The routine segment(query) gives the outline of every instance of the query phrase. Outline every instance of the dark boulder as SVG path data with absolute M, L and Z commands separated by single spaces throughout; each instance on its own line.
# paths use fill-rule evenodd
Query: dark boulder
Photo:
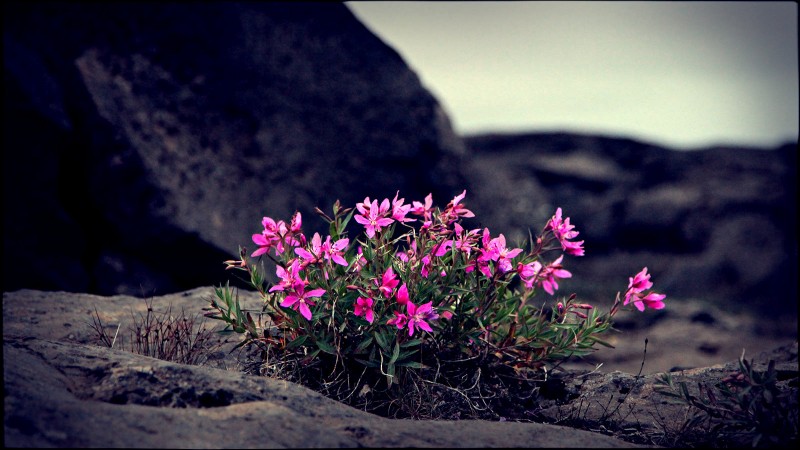
M 398 189 L 407 200 L 421 199 L 430 192 L 442 199 L 458 193 L 447 187 L 462 185 L 456 166 L 464 148 L 441 108 L 399 55 L 367 30 L 343 4 L 235 2 L 168 3 L 83 3 L 5 2 L 4 7 L 4 240 L 4 291 L 25 287 L 103 293 L 170 292 L 224 280 L 222 260 L 236 256 L 238 245 L 252 246 L 249 235 L 259 232 L 263 215 L 287 220 L 296 209 L 304 213 L 309 230 L 324 228 L 312 212 L 315 205 L 327 210 L 337 198 L 349 206 L 366 197 L 392 197 Z

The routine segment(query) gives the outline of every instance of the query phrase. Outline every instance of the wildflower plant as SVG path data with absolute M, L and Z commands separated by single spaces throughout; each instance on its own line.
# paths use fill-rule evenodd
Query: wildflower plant
M 302 231 L 302 215 L 297 211 L 288 223 L 264 216 L 261 231 L 251 237 L 257 248 L 250 254 L 240 247 L 240 259 L 226 261 L 227 269 L 246 272 L 246 279 L 264 301 L 261 310 L 244 311 L 230 285 L 218 287 L 207 316 L 224 321 L 229 329 L 245 335 L 240 345 L 257 344 L 269 354 L 294 355 L 306 364 L 321 358 L 329 362 L 331 378 L 354 367 L 379 374 L 389 386 L 403 383 L 406 374 L 438 364 L 440 355 L 456 355 L 463 359 L 494 359 L 516 368 L 537 368 L 547 363 L 592 353 L 600 345 L 612 347 L 600 337 L 611 329 L 613 316 L 624 306 L 631 304 L 639 310 L 664 308 L 664 295 L 652 292 L 647 268 L 630 278 L 627 292 L 618 295 L 609 312 L 602 313 L 590 304 L 577 301 L 575 294 L 555 299 L 560 280 L 573 276 L 563 265 L 564 258 L 584 256 L 583 241 L 559 207 L 537 235 L 522 247 L 509 246 L 503 234 L 493 235 L 488 228 L 465 229 L 461 220 L 476 216 L 462 202 L 466 189 L 442 209 L 434 206 L 432 196 L 408 203 L 397 193 L 391 201 L 366 198 L 351 208 L 343 208 L 337 200 L 330 215 L 316 208 L 316 212 L 329 224 L 328 236 L 314 234 L 309 240 Z M 278 282 L 267 282 L 262 264 L 251 262 L 252 258 L 267 258 L 274 263 Z M 351 240 L 346 230 L 353 220 L 363 228 L 363 234 Z M 550 307 L 533 299 L 542 291 L 552 300 Z

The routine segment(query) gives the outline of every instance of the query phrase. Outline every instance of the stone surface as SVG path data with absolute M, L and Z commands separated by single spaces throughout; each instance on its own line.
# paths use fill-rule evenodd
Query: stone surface
M 462 185 L 455 163 L 464 150 L 441 107 L 399 55 L 365 28 L 343 4 L 262 2 L 152 3 L 65 3 L 4 1 L 4 162 L 4 289 L 33 288 L 109 294 L 161 294 L 209 284 L 221 278 L 221 261 L 237 255 L 239 245 L 253 247 L 249 236 L 260 231 L 263 215 L 288 220 L 296 209 L 304 213 L 308 230 L 325 228 L 312 212 L 317 205 L 327 211 L 337 198 L 349 206 L 366 197 L 392 197 L 398 189 L 407 198 L 421 198 L 431 191 L 454 196 L 445 186 Z M 57 233 L 59 245 L 46 244 L 51 233 Z M 34 273 L 27 269 L 35 263 L 41 270 Z
M 308 389 L 284 381 L 244 374 L 233 367 L 224 368 L 182 365 L 90 344 L 92 333 L 89 325 L 95 305 L 108 327 L 145 307 L 143 300 L 125 296 L 108 297 L 24 290 L 3 295 L 4 446 L 9 447 L 154 447 L 162 448 L 262 447 L 582 447 L 607 448 L 634 447 L 629 443 L 604 435 L 555 425 L 475 421 L 418 421 L 386 419 L 345 406 Z M 174 308 L 200 306 L 211 290 L 196 290 L 151 299 L 154 311 L 172 304 Z M 247 295 L 246 304 L 255 298 Z
M 551 423 L 592 423 L 594 427 L 612 426 L 617 430 L 634 430 L 641 436 L 648 436 L 649 442 L 642 442 L 668 447 L 680 446 L 684 433 L 695 431 L 684 425 L 693 413 L 687 405 L 669 398 L 658 391 L 664 387 L 659 381 L 663 373 L 639 377 L 628 373 L 615 371 L 609 373 L 595 372 L 569 373 L 559 380 L 563 384 L 562 389 L 570 394 L 571 400 L 562 404 L 548 407 L 539 413 Z M 796 341 L 764 352 L 745 353 L 744 357 L 757 372 L 766 372 L 770 361 L 774 362 L 777 373 L 777 387 L 795 398 L 794 408 L 797 415 L 798 377 L 800 373 L 798 365 L 798 345 Z M 700 383 L 708 387 L 713 387 L 732 374 L 740 373 L 738 359 L 730 362 L 688 370 L 675 371 L 670 374 L 675 383 L 685 382 L 692 395 L 699 396 L 698 387 Z M 781 438 L 786 439 L 792 435 L 790 429 L 783 429 Z M 764 440 L 761 446 L 772 447 L 777 446 Z M 797 440 L 797 426 L 795 422 L 794 441 Z

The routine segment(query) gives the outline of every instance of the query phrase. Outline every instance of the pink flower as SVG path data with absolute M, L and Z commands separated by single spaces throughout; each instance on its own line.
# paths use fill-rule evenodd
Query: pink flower
M 420 202 L 416 201 L 412 201 L 412 208 L 410 211 L 410 213 L 423 217 L 425 221 L 430 221 L 432 214 L 433 210 L 432 205 L 432 195 L 430 192 L 425 198 L 424 204 Z
M 432 310 L 432 302 L 426 303 L 418 307 L 409 301 L 406 305 L 408 320 L 407 324 L 409 332 L 409 336 L 413 336 L 415 326 L 421 329 L 429 332 L 433 331 L 427 321 L 436 319 L 439 317 L 437 313 Z
M 269 292 L 282 291 L 295 285 L 295 283 L 302 282 L 299 273 L 301 269 L 299 259 L 293 259 L 286 269 L 279 265 L 276 268 L 276 274 L 282 280 L 271 288 L 270 288 Z
M 532 262 L 527 264 L 518 263 L 517 267 L 517 271 L 521 279 L 528 289 L 532 289 L 536 282 L 539 274 L 542 268 L 542 264 L 537 261 Z
M 370 323 L 372 323 L 374 319 L 374 313 L 372 309 L 373 303 L 373 299 L 366 297 L 358 297 L 355 304 L 354 309 L 354 314 L 357 316 L 364 316 L 366 320 Z
M 309 250 L 299 247 L 295 249 L 295 253 L 299 256 L 304 260 L 304 267 L 310 264 L 313 264 L 321 261 L 322 255 L 322 248 L 321 238 L 319 233 L 315 233 L 311 240 L 311 244 Z
M 422 277 L 427 278 L 428 277 L 431 264 L 431 260 L 430 255 L 426 255 L 422 257 L 421 262 L 420 275 L 421 273 Z
M 558 289 L 556 278 L 569 278 L 573 275 L 568 271 L 564 270 L 561 265 L 563 255 L 562 255 L 542 269 L 538 277 L 544 290 L 551 295 L 554 295 L 554 291 Z
M 343 266 L 349 265 L 343 256 L 343 252 L 347 247 L 349 243 L 349 238 L 343 238 L 331 243 L 331 236 L 329 235 L 321 247 L 322 253 L 325 259 L 326 260 L 330 261 Z
M 498 264 L 496 266 L 498 271 L 505 273 L 512 269 L 511 260 L 523 251 L 519 248 L 511 249 L 506 248 L 505 236 L 501 234 L 496 238 L 489 240 L 488 228 L 484 228 L 483 240 L 484 247 L 479 250 L 481 254 L 478 258 L 478 262 L 488 263 L 488 261 L 494 261 Z M 489 277 L 491 276 L 491 273 L 486 265 L 480 267 L 483 273 Z
M 582 245 L 584 241 L 568 241 L 578 236 L 579 232 L 573 230 L 574 226 L 569 223 L 570 219 L 568 218 L 562 220 L 562 209 L 558 207 L 555 214 L 548 222 L 545 229 L 549 229 L 553 231 L 554 236 L 558 239 L 564 251 L 569 254 L 575 256 L 584 256 L 584 251 Z
M 430 332 L 433 331 L 428 322 L 436 319 L 440 316 L 432 309 L 432 301 L 418 307 L 409 301 L 405 303 L 406 309 L 406 313 L 394 312 L 395 317 L 386 322 L 387 324 L 396 325 L 399 330 L 407 326 L 409 332 L 409 336 L 413 336 L 415 328 Z
M 385 199 L 379 206 L 376 200 L 369 202 L 369 197 L 366 197 L 363 203 L 357 203 L 356 208 L 362 215 L 355 215 L 355 220 L 366 227 L 366 233 L 369 238 L 373 238 L 376 232 L 379 232 L 382 228 L 387 226 L 394 222 L 393 218 L 385 217 L 389 209 L 389 200 Z
M 640 311 L 644 311 L 646 306 L 653 309 L 663 309 L 665 306 L 663 300 L 667 295 L 651 292 L 645 296 L 641 293 L 634 293 L 629 299 L 626 295 L 626 300 L 623 304 L 628 304 L 628 300 L 631 299 L 635 307 Z
M 300 312 L 300 314 L 308 320 L 311 320 L 312 316 L 309 305 L 313 306 L 315 302 L 310 299 L 313 298 L 320 297 L 327 292 L 323 289 L 314 289 L 305 293 L 305 282 L 299 281 L 292 286 L 293 292 L 287 295 L 280 305 L 283 307 L 291 307 Z
M 301 232 L 302 222 L 302 218 L 300 212 L 298 212 L 300 211 L 296 212 L 291 221 L 290 228 L 290 232 L 294 234 L 300 233 Z
M 357 254 L 352 267 L 354 272 L 360 272 L 367 263 L 366 259 L 363 255 L 363 250 L 360 245 L 357 250 Z
M 644 291 L 651 288 L 653 284 L 650 280 L 650 276 L 647 272 L 647 268 L 645 267 L 633 277 L 629 277 L 629 286 L 626 292 L 623 306 L 631 303 L 640 311 L 644 311 L 646 307 L 653 309 L 662 309 L 666 306 L 663 301 L 667 295 L 651 292 L 645 295 Z
M 393 219 L 399 222 L 411 222 L 416 220 L 414 219 L 406 218 L 406 215 L 411 211 L 412 205 L 404 204 L 404 198 L 398 199 L 399 192 L 398 190 L 392 202 L 392 219 Z
M 406 284 L 405 283 L 397 290 L 396 295 L 397 302 L 402 305 L 409 303 L 409 296 Z
M 456 237 L 455 238 L 452 245 L 469 257 L 475 243 L 477 242 L 478 238 L 479 229 L 474 229 L 465 233 L 463 227 L 459 224 L 455 222 L 454 227 Z
M 647 268 L 645 267 L 638 273 L 633 277 L 629 277 L 629 281 L 628 292 L 633 294 L 633 292 L 638 293 L 651 288 L 653 284 L 650 280 L 650 274 L 647 273 Z
M 395 317 L 387 321 L 387 325 L 395 325 L 399 330 L 405 327 L 408 321 L 408 317 L 403 313 L 398 312 L 400 311 L 394 311 Z
M 547 294 L 554 295 L 558 287 L 558 283 L 557 278 L 571 278 L 572 274 L 562 268 L 560 261 L 564 259 L 564 255 L 560 255 L 557 259 L 544 267 L 538 260 L 527 264 L 517 263 L 517 272 L 522 281 L 528 289 L 533 289 L 534 286 L 542 286 Z
M 391 298 L 394 288 L 400 283 L 393 271 L 392 267 L 390 265 L 382 276 L 381 284 L 379 286 L 379 291 L 383 294 L 385 298 Z M 376 286 L 378 284 L 377 279 L 375 282 Z
M 462 217 L 470 218 L 475 216 L 473 212 L 465 208 L 463 204 L 459 203 L 466 195 L 466 189 L 462 193 L 453 198 L 446 208 L 443 214 L 444 221 L 447 223 L 451 223 Z
M 250 256 L 254 258 L 266 253 L 272 248 L 273 244 L 271 239 L 270 239 L 262 233 L 260 234 L 253 234 L 252 237 L 253 242 L 259 247 Z
M 281 255 L 284 251 L 284 244 L 295 246 L 300 245 L 305 242 L 305 238 L 300 231 L 301 221 L 301 216 L 297 212 L 292 220 L 291 228 L 287 228 L 285 222 L 281 221 L 276 222 L 271 218 L 267 217 L 263 217 L 262 221 L 263 231 L 259 234 L 252 235 L 252 241 L 260 247 L 250 255 L 253 257 L 259 256 L 274 248 L 276 255 Z M 295 238 L 296 234 L 300 239 Z

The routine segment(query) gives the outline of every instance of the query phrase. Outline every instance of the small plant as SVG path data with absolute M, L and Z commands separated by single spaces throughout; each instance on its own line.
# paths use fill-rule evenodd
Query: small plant
M 350 397 L 360 385 L 375 388 L 376 381 L 360 381 L 368 372 L 383 379 L 387 388 L 417 383 L 421 370 L 433 370 L 437 378 L 444 363 L 470 361 L 477 364 L 502 364 L 519 371 L 532 371 L 567 358 L 589 354 L 600 345 L 612 347 L 600 337 L 612 328 L 612 318 L 622 306 L 631 304 L 639 310 L 664 308 L 664 295 L 653 292 L 647 267 L 631 278 L 624 296 L 618 294 L 609 312 L 601 313 L 594 306 L 577 301 L 575 294 L 549 302 L 535 303 L 534 298 L 541 290 L 553 298 L 561 281 L 573 275 L 562 266 L 564 256 L 584 256 L 583 241 L 574 240 L 579 234 L 559 207 L 535 238 L 520 247 L 509 247 L 503 234 L 493 236 L 488 228 L 465 229 L 461 220 L 475 215 L 462 204 L 466 190 L 441 209 L 433 205 L 432 195 L 408 205 L 399 195 L 382 201 L 365 199 L 353 208 L 343 208 L 337 200 L 330 216 L 316 207 L 315 211 L 329 224 L 327 237 L 316 233 L 309 239 L 302 232 L 302 215 L 297 211 L 289 223 L 263 217 L 263 230 L 251 238 L 258 248 L 249 255 L 240 247 L 240 259 L 225 261 L 226 268 L 247 273 L 245 279 L 264 300 L 261 310 L 244 310 L 229 284 L 217 287 L 206 316 L 225 322 L 227 329 L 244 335 L 241 345 L 257 345 L 265 361 L 291 361 L 294 368 L 316 367 L 323 383 L 346 379 Z M 262 257 L 274 262 L 278 282 L 267 282 Z M 346 228 L 353 218 L 365 231 L 357 240 L 348 238 Z M 262 264 L 250 263 L 257 256 Z
M 124 336 L 119 334 L 121 323 L 117 327 L 113 337 L 107 333 L 96 309 L 91 326 L 96 334 L 96 341 L 112 349 L 118 342 L 119 348 L 138 354 L 168 361 L 194 365 L 200 365 L 207 361 L 209 355 L 218 349 L 221 344 L 220 340 L 215 338 L 215 333 L 198 320 L 202 315 L 187 316 L 183 310 L 177 315 L 173 315 L 171 303 L 163 313 L 157 314 L 153 309 L 151 300 L 145 299 L 146 313 L 135 315 L 131 310 L 131 322 L 128 327 L 128 339 L 127 346 Z
M 798 432 L 798 401 L 796 389 L 781 389 L 774 361 L 770 359 L 766 372 L 753 370 L 752 362 L 745 359 L 743 353 L 739 360 L 739 370 L 711 386 L 699 382 L 695 393 L 691 392 L 686 382 L 676 382 L 669 373 L 663 374 L 657 381 L 656 389 L 662 395 L 669 397 L 687 405 L 693 410 L 693 414 L 684 425 L 684 430 L 704 430 L 712 438 L 706 443 L 715 446 L 796 447 Z

